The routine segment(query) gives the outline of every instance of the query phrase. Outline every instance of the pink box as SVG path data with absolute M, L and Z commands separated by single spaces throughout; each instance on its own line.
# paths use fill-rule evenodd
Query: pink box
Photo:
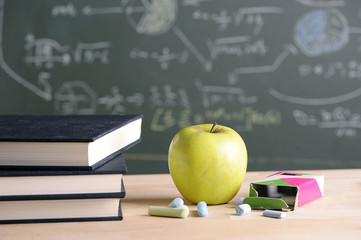
M 288 172 L 278 172 L 258 181 L 250 183 L 250 190 L 249 197 L 245 198 L 243 203 L 249 204 L 252 208 L 265 209 L 275 209 L 287 211 L 296 209 L 323 196 L 324 194 L 324 176 L 320 175 L 314 175 L 302 173 Z

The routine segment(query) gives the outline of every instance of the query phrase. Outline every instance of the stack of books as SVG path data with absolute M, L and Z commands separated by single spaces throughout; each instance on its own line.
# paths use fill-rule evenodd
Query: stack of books
M 141 126 L 143 115 L 135 115 L 4 115 L 0 115 L 0 223 L 53 222 L 73 221 L 122 220 L 121 199 L 125 197 L 125 190 L 122 176 L 128 171 L 123 158 L 122 153 L 141 141 Z

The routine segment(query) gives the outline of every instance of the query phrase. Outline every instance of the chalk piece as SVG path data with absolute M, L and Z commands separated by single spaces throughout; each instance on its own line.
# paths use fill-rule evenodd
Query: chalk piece
M 242 205 L 244 200 L 244 198 L 238 198 L 236 201 L 236 207 L 238 205 Z
M 286 216 L 286 214 L 284 212 L 271 210 L 266 210 L 263 212 L 263 216 L 267 217 L 278 218 L 285 218 Z
M 200 201 L 197 205 L 198 208 L 203 207 L 207 207 L 207 205 L 205 201 Z
M 279 198 L 283 195 L 278 192 L 278 186 L 276 185 L 267 185 L 267 196 L 271 198 Z
M 197 206 L 198 210 L 198 214 L 200 217 L 204 217 L 207 216 L 208 212 L 207 206 L 206 202 L 202 201 L 198 203 Z
M 236 214 L 239 216 L 245 215 L 250 213 L 251 212 L 251 208 L 250 205 L 246 204 L 240 204 L 242 205 L 237 205 L 236 208 Z
M 174 208 L 159 206 L 149 206 L 148 210 L 148 214 L 152 216 L 161 216 L 168 217 L 185 218 L 187 217 L 189 213 L 189 209 L 188 206 L 184 205 L 178 208 Z
M 182 198 L 175 198 L 168 206 L 168 207 L 175 208 L 180 207 L 184 205 L 184 202 Z

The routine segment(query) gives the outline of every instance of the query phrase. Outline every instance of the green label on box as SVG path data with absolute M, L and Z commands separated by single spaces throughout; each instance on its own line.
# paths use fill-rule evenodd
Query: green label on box
M 276 179 L 274 180 L 265 181 L 257 182 L 254 183 L 258 184 L 271 185 L 286 186 L 294 186 L 280 179 Z
M 282 199 L 271 198 L 261 197 L 246 197 L 243 202 L 244 204 L 248 204 L 253 208 L 272 209 L 285 209 L 289 207 Z

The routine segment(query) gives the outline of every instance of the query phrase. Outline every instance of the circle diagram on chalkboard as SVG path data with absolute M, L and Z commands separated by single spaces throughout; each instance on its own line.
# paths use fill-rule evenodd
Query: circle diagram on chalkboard
M 131 26 L 135 29 L 137 33 L 141 34 L 150 35 L 159 35 L 164 33 L 168 31 L 173 25 L 176 19 L 178 10 L 177 0 L 151 0 L 153 1 L 145 0 L 140 1 L 138 0 L 132 0 L 128 5 L 126 9 L 126 15 L 129 22 Z
M 295 26 L 294 39 L 295 42 L 298 47 L 305 55 L 313 57 L 337 51 L 347 44 L 349 40 L 349 29 L 347 21 L 343 14 L 339 11 L 335 9 L 329 9 L 325 10 L 319 10 L 308 13 L 298 20 Z
M 337 9 L 330 8 L 330 9 L 319 10 L 310 12 L 301 17 L 296 23 L 294 31 L 294 40 L 298 48 L 308 57 L 315 57 L 339 51 L 349 42 L 349 36 L 350 32 L 348 23 L 344 15 Z M 335 104 L 351 100 L 357 97 L 361 96 L 361 88 L 354 89 L 351 91 L 339 95 L 322 98 L 306 98 L 293 96 L 285 94 L 272 88 L 269 91 L 270 95 L 280 100 L 294 104 L 309 105 L 324 105 Z

